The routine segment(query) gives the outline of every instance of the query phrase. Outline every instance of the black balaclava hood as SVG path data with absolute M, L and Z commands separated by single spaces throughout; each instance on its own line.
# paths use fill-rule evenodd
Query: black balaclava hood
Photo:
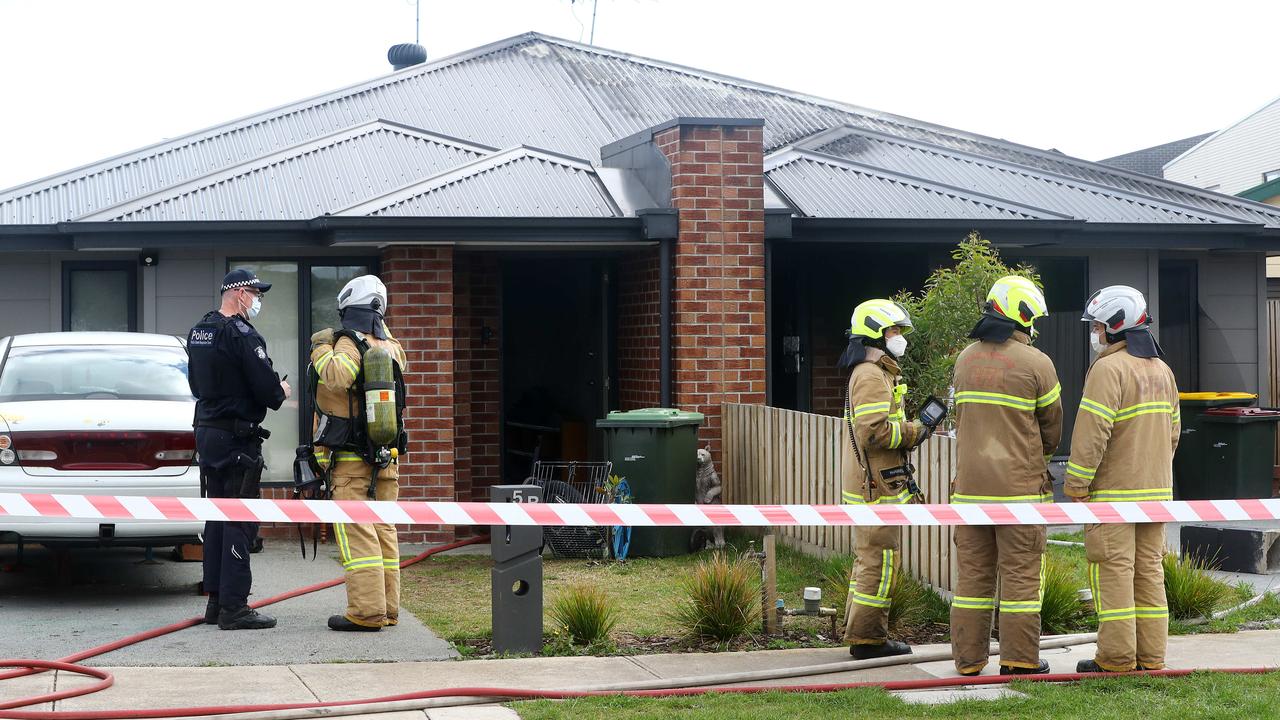
M 382 314 L 369 307 L 359 306 L 350 306 L 339 311 L 342 327 L 345 329 L 370 334 L 381 340 L 388 340 Z
M 1126 341 L 1126 351 L 1133 356 L 1141 358 L 1163 357 L 1163 350 L 1147 328 L 1129 330 L 1114 336 L 1108 333 L 1108 340 L 1121 341 Z
M 1015 323 L 1007 318 L 999 317 L 985 312 L 968 336 L 972 339 L 1001 343 L 1007 341 L 1012 335 L 1016 328 Z
M 848 340 L 848 344 L 838 361 L 838 366 L 842 369 L 847 369 L 867 360 L 867 348 L 875 348 L 887 353 L 883 338 L 873 339 L 854 334 L 847 329 L 845 333 Z

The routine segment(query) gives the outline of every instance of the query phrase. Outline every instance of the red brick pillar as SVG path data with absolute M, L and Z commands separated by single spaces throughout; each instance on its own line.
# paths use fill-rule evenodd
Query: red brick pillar
M 671 165 L 672 203 L 679 213 L 679 233 L 675 248 L 673 306 L 673 403 L 678 407 L 702 412 L 707 416 L 700 438 L 719 460 L 721 436 L 721 408 L 724 403 L 765 403 L 766 381 L 763 160 L 763 133 L 761 120 L 689 122 L 657 132 L 652 139 Z
M 454 385 L 453 322 L 454 284 L 452 247 L 394 247 L 383 251 L 381 276 L 388 288 L 389 300 L 388 324 L 406 351 L 408 366 L 405 376 L 408 398 L 405 423 L 410 437 L 408 455 L 400 461 L 400 495 L 402 499 L 454 500 Z M 419 527 L 401 534 L 402 542 L 447 542 L 454 538 L 454 527 Z

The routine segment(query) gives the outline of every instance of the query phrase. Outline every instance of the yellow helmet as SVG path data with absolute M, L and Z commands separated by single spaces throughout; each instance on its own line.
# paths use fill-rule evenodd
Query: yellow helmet
M 1031 328 L 1034 320 L 1048 314 L 1047 304 L 1042 290 L 1032 281 L 1026 278 L 1017 276 L 1005 276 L 996 281 L 987 295 L 988 308 L 995 314 L 1013 321 L 1026 328 Z
M 857 305 L 851 317 L 851 335 L 877 339 L 883 338 L 884 329 L 897 325 L 905 335 L 914 329 L 908 312 L 901 304 L 887 299 L 872 299 Z

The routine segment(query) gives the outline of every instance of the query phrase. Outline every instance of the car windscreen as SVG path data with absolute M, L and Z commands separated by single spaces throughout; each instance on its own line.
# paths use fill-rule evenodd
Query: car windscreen
M 181 347 L 113 346 L 41 346 L 12 348 L 0 370 L 0 402 L 83 399 L 192 400 L 187 378 L 187 354 Z

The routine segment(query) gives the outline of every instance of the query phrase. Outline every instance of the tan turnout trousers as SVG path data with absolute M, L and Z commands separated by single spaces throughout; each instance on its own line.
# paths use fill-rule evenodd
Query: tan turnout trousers
M 856 559 L 851 576 L 845 611 L 846 622 L 845 639 L 849 645 L 867 644 L 876 645 L 884 644 L 888 637 L 888 620 L 892 594 L 897 584 L 901 562 L 901 528 L 896 526 L 876 527 L 855 527 L 855 547 Z
M 394 524 L 334 524 L 334 530 L 344 571 L 347 596 L 346 618 L 356 624 L 371 627 L 398 624 L 400 589 L 400 560 L 397 533 Z M 338 453 L 333 473 L 333 500 L 366 500 L 373 467 L 352 454 Z M 398 482 L 394 465 L 380 472 L 376 492 L 376 499 L 380 501 L 394 501 L 398 499 Z
M 1039 664 L 1040 613 L 1043 596 L 1044 554 L 1047 531 L 1046 526 L 957 526 L 954 532 L 954 542 L 957 555 L 958 578 L 951 610 L 952 644 L 957 671 L 964 673 L 979 671 L 987 665 L 993 612 L 999 611 L 1000 665 L 1009 667 L 1036 668 Z M 999 603 L 995 602 L 998 577 Z
M 1099 622 L 1098 641 L 1095 662 L 1105 670 L 1119 672 L 1141 669 L 1164 669 L 1168 629 L 1168 618 L 1162 561 L 1165 543 L 1164 525 L 1159 523 L 1088 525 L 1084 534 L 1091 590 Z

